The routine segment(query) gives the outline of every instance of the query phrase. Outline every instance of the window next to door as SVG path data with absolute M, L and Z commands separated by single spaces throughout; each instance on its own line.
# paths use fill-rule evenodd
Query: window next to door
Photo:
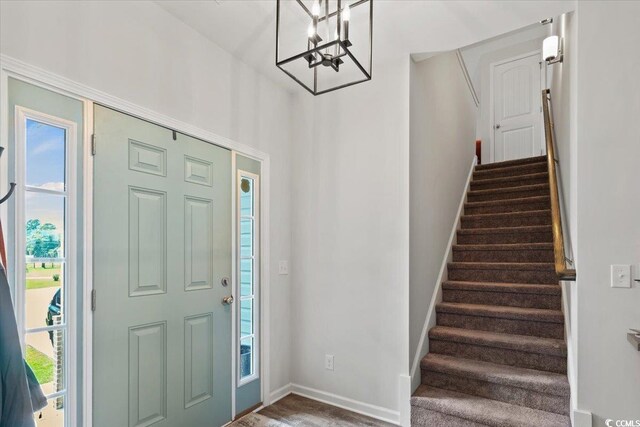
M 238 220 L 239 254 L 238 258 L 239 266 L 239 293 L 240 297 L 239 318 L 239 386 L 258 378 L 258 309 L 258 279 L 259 275 L 258 254 L 258 198 L 258 176 L 244 171 L 238 171 Z
M 77 129 L 75 123 L 24 108 L 16 107 L 16 177 L 19 187 L 16 197 L 16 310 L 25 360 L 33 370 L 48 401 L 37 424 L 52 427 L 61 427 L 69 424 L 69 388 L 74 386 L 70 376 L 71 359 L 75 353 L 73 347 L 74 300 L 73 295 L 76 284 L 74 260 L 75 192 L 75 169 L 74 164 Z

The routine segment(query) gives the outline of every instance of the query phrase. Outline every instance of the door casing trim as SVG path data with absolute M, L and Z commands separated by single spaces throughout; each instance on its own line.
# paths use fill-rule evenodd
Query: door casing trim
M 85 261 L 83 283 L 82 365 L 83 369 L 83 387 L 80 405 L 82 406 L 82 426 L 92 427 L 93 382 L 92 327 L 91 297 L 93 270 L 92 248 L 93 182 L 93 157 L 91 153 L 91 136 L 93 132 L 93 108 L 95 102 L 138 118 L 163 126 L 204 141 L 230 150 L 244 155 L 261 163 L 261 200 L 260 223 L 264 224 L 261 235 L 260 250 L 262 306 L 260 312 L 260 322 L 262 326 L 262 344 L 259 356 L 262 376 L 261 393 L 264 406 L 270 405 L 269 323 L 270 257 L 269 246 L 270 202 L 270 155 L 252 147 L 125 100 L 6 55 L 0 53 L 0 111 L 7 112 L 8 102 L 8 78 L 11 77 L 79 100 L 84 103 L 84 154 L 83 158 L 84 210 L 84 253 Z M 9 127 L 6 118 L 0 118 L 0 146 L 9 147 L 8 135 Z M 9 182 L 6 174 L 0 174 L 0 192 L 5 192 Z M 0 217 L 7 224 L 7 208 L 5 204 L 0 206 Z M 7 155 L 0 158 L 0 170 L 7 170 Z M 235 381 L 231 381 L 232 406 L 234 407 Z M 232 343 L 232 361 L 234 356 Z M 232 176 L 232 186 L 235 181 Z

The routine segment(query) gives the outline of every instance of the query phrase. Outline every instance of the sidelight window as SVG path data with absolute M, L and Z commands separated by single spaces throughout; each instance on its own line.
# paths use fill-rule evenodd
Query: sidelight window
M 73 322 L 75 281 L 72 251 L 74 211 L 74 172 L 71 152 L 75 143 L 76 123 L 18 107 L 16 127 L 16 175 L 20 190 L 16 193 L 17 280 L 16 305 L 24 358 L 34 373 L 47 399 L 47 405 L 41 412 L 38 425 L 61 427 L 69 424 L 70 411 L 67 405 L 71 383 L 69 366 L 74 353 L 71 348 L 74 331 L 70 326 Z
M 244 384 L 258 377 L 258 353 L 257 298 L 258 292 L 257 288 L 258 276 L 258 231 L 257 176 L 243 171 L 239 171 L 238 180 L 238 228 L 239 254 L 238 258 L 239 268 L 238 276 L 239 288 L 239 373 L 239 385 Z

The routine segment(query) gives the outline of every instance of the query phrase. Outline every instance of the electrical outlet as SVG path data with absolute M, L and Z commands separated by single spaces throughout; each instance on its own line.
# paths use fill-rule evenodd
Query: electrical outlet
M 631 265 L 611 265 L 611 287 L 618 288 L 631 288 Z
M 288 261 L 284 260 L 280 260 L 282 261 L 279 261 L 279 275 L 287 275 L 289 274 Z
M 327 354 L 326 356 L 325 354 L 325 369 L 333 371 L 334 369 L 334 356 L 332 355 Z

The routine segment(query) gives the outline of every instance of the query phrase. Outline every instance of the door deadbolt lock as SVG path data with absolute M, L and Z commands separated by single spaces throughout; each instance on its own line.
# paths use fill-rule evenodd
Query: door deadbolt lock
M 229 278 L 225 277 L 224 276 L 221 280 L 221 283 L 223 287 L 227 287 L 229 284 Z
M 222 299 L 223 304 L 227 305 L 231 305 L 233 302 L 234 301 L 234 297 L 231 295 L 227 296 Z

